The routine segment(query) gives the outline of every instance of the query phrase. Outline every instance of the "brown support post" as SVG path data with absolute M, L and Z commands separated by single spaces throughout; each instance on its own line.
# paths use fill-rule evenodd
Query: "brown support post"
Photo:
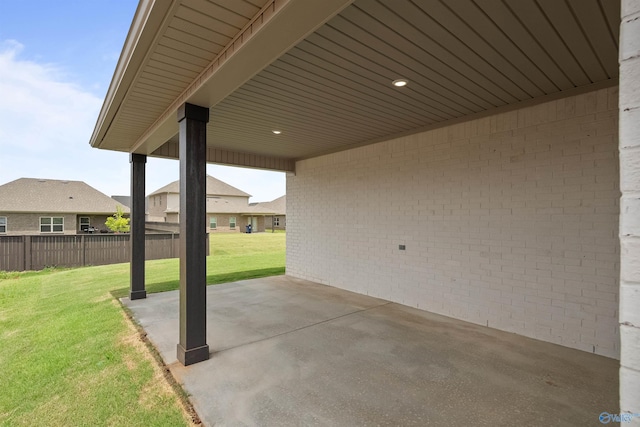
M 131 154 L 130 158 L 131 168 L 131 199 L 130 224 L 130 299 L 133 300 L 146 298 L 145 279 L 145 173 L 146 155 L 136 154 Z
M 206 226 L 206 125 L 209 119 L 209 109 L 186 103 L 178 109 L 179 135 L 180 184 L 180 299 L 179 320 L 180 338 L 177 347 L 177 358 L 185 366 L 209 359 L 209 347 L 206 342 Z

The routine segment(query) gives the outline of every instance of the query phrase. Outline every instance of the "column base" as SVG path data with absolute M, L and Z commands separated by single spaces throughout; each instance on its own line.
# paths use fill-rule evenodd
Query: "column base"
M 202 346 L 187 350 L 183 348 L 179 343 L 177 346 L 177 359 L 185 366 L 197 363 L 209 359 L 209 346 L 207 345 Z
M 136 291 L 130 291 L 130 300 L 145 299 L 147 294 L 146 295 L 146 290 L 138 290 Z

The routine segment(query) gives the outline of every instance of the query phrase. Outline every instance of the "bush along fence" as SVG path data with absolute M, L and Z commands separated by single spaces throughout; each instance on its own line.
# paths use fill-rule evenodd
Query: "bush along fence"
M 83 235 L 9 236 L 0 236 L 0 271 L 15 271 L 40 270 L 49 267 L 73 267 L 93 265 L 102 265 L 129 262 L 130 258 L 130 234 L 84 234 Z M 146 260 L 173 258 L 179 257 L 179 249 L 180 235 L 173 233 L 165 234 L 146 234 L 145 255 Z M 207 235 L 207 255 L 209 255 L 209 235 Z

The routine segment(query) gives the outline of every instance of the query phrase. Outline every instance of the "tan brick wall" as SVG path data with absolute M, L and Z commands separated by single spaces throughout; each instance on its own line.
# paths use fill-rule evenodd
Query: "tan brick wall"
M 164 193 L 158 195 L 150 196 L 148 206 L 148 213 L 149 217 L 156 219 L 161 218 L 165 218 L 166 214 L 165 212 L 167 209 L 167 201 L 169 194 Z M 175 208 L 178 210 L 179 206 Z
M 210 233 L 225 232 L 245 232 L 245 227 L 248 223 L 246 218 L 241 216 L 240 214 L 207 214 L 207 228 Z M 210 223 L 211 217 L 214 217 L 215 216 L 217 221 L 217 225 L 216 229 L 210 229 Z M 230 228 L 230 217 L 235 217 L 236 221 L 236 227 L 233 229 Z
M 275 218 L 279 219 L 279 225 L 274 228 L 277 230 L 285 230 L 286 228 L 286 216 L 284 215 L 277 215 L 279 216 L 275 216 Z M 272 218 L 271 216 L 267 216 L 266 218 L 265 216 L 265 229 L 270 230 L 272 227 Z
M 76 214 L 43 213 L 41 214 L 19 213 L 0 213 L 0 216 L 7 217 L 7 235 L 39 235 L 44 233 L 40 233 L 40 217 L 64 217 L 64 233 L 55 233 L 58 234 L 77 234 Z
M 176 211 L 176 212 L 180 210 L 180 195 L 176 193 L 169 193 L 162 196 L 162 208 L 171 211 Z
M 0 213 L 0 216 L 7 217 L 8 227 L 8 235 L 40 235 L 40 217 L 64 217 L 64 234 L 75 234 L 79 232 L 79 217 L 89 217 L 91 226 L 101 230 L 106 229 L 105 222 L 109 215 L 71 214 L 57 214 L 45 213 L 41 214 L 21 213 Z
M 165 213 L 165 221 L 171 223 L 179 223 L 179 214 L 177 213 L 172 213 Z
M 152 196 L 149 196 L 147 217 L 157 220 L 160 218 L 166 218 L 167 214 L 166 213 L 167 210 L 176 212 L 179 211 L 179 194 L 171 193 L 164 193 Z
M 546 103 L 296 163 L 296 174 L 287 175 L 287 274 L 386 299 L 425 310 L 610 357 L 619 357 L 618 299 L 619 257 L 618 232 L 619 198 L 617 142 L 617 88 L 610 88 Z
M 246 232 L 246 227 L 250 222 L 250 217 L 241 215 L 240 213 L 232 214 L 216 214 L 208 213 L 206 225 L 207 231 L 211 233 L 226 232 L 239 232 L 243 233 Z M 260 216 L 257 219 L 257 228 L 253 231 L 260 232 L 265 231 L 265 221 L 264 217 Z M 177 222 L 178 216 L 173 214 L 167 216 L 167 221 L 172 222 Z M 210 228 L 210 222 L 212 217 L 216 217 L 217 223 L 217 227 L 214 229 Z M 230 221 L 231 217 L 235 217 L 236 221 L 236 226 L 232 229 L 230 226 Z

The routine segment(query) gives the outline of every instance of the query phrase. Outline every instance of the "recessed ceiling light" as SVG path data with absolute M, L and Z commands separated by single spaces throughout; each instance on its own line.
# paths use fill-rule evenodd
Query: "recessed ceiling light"
M 278 135 L 282 133 L 280 130 L 272 130 L 272 133 Z
M 397 79 L 392 82 L 393 85 L 397 87 L 402 87 L 407 85 L 408 83 L 409 82 L 405 79 Z

